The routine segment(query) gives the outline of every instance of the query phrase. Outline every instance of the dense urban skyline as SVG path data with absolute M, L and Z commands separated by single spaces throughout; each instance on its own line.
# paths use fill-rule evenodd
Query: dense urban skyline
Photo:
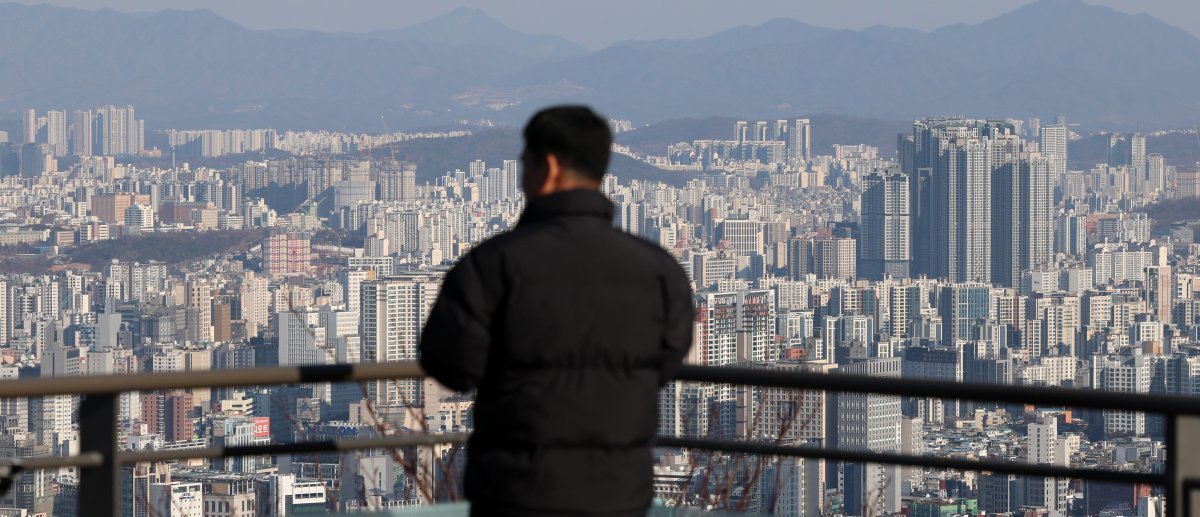
M 106 514 L 88 503 L 108 493 L 130 517 L 270 517 L 381 510 L 410 511 L 462 502 L 466 436 L 477 430 L 475 394 L 416 377 L 328 380 L 356 364 L 396 367 L 446 352 L 424 330 L 425 321 L 482 321 L 476 306 L 442 319 L 440 293 L 469 299 L 469 283 L 510 284 L 509 271 L 479 266 L 486 241 L 526 224 L 529 156 L 517 131 L 528 112 L 552 103 L 588 103 L 602 115 L 587 117 L 594 132 L 612 131 L 606 175 L 556 177 L 590 189 L 588 214 L 610 217 L 616 236 L 596 218 L 588 223 L 675 272 L 674 281 L 644 290 L 691 298 L 693 310 L 664 311 L 675 324 L 662 349 L 678 350 L 691 325 L 685 372 L 902 381 L 905 390 L 863 393 L 700 382 L 652 369 L 638 410 L 649 437 L 720 440 L 715 450 L 654 441 L 653 505 L 791 515 L 948 517 L 958 515 L 1156 517 L 1178 513 L 1177 491 L 1140 481 L 1177 473 L 1175 459 L 1200 437 L 1176 437 L 1178 415 L 1137 412 L 1149 398 L 1188 406 L 1200 392 L 1200 132 L 1197 128 L 1200 43 L 1200 20 L 1200 5 L 1129 0 L 758 2 L 739 10 L 720 2 L 455 2 L 415 4 L 363 0 L 348 8 L 314 0 L 202 3 L 251 29 L 318 28 L 331 33 L 246 30 L 208 13 L 164 11 L 148 0 L 56 1 L 52 4 L 158 11 L 136 15 L 0 3 L 0 13 L 21 20 L 0 33 L 0 386 L 96 375 L 125 376 L 320 366 L 268 386 L 205 387 L 0 398 L 0 457 L 44 462 L 15 472 L 0 496 L 0 516 Z M 1042 387 L 1040 403 L 959 400 L 952 390 L 908 392 L 919 381 L 983 384 L 988 396 Z M 731 453 L 731 442 L 849 451 L 871 459 Z M 115 452 L 164 455 L 135 465 L 61 466 L 49 460 L 108 458 Z M 778 21 L 688 41 L 646 41 L 595 51 L 616 40 L 702 36 L 783 16 L 839 30 Z M 553 287 L 596 305 L 613 303 L 612 289 L 591 277 L 583 288 Z M 339 448 L 275 454 L 236 448 L 336 441 Z M 1066 478 L 1062 469 L 1103 469 L 1138 484 Z M 1115 410 L 1052 402 L 1067 393 L 1121 401 Z M 431 439 L 350 453 L 340 440 Z M 590 347 L 629 322 L 605 321 L 586 330 Z M 489 294 L 519 317 L 538 310 L 520 298 Z M 922 461 L 1006 461 L 984 472 Z M 611 438 L 613 428 L 574 419 L 581 433 Z M 962 23 L 933 33 L 865 27 L 881 22 L 924 29 Z M 418 25 L 412 30 L 365 36 L 332 33 Z M 905 465 L 873 463 L 881 455 L 910 455 Z M 473 267 L 465 277 L 451 271 L 461 260 Z
M 690 364 L 1182 395 L 1200 394 L 1200 222 L 1182 218 L 1158 225 L 1146 213 L 1200 199 L 1200 169 L 1173 166 L 1139 133 L 1108 133 L 1104 161 L 1084 170 L 1069 166 L 1069 115 L 1041 119 L 929 117 L 896 136 L 894 159 L 868 144 L 835 144 L 830 155 L 811 144 L 823 127 L 810 119 L 736 120 L 723 138 L 674 143 L 645 154 L 617 144 L 613 153 L 657 170 L 660 179 L 607 177 L 600 189 L 614 202 L 614 226 L 670 250 L 690 277 L 698 306 Z M 422 324 L 448 267 L 481 241 L 516 225 L 524 204 L 517 162 L 472 160 L 420 182 L 416 165 L 396 158 L 396 142 L 468 140 L 471 131 L 365 134 L 255 130 L 168 131 L 169 149 L 146 149 L 135 106 L 106 106 L 70 112 L 32 109 L 22 114 L 22 132 L 0 145 L 1 199 L 10 213 L 0 236 L 16 252 L 3 260 L 0 342 L 15 357 L 0 375 L 26 377 L 415 360 Z M 1125 411 L 1083 411 L 890 396 L 794 392 L 674 381 L 660 392 L 658 430 L 665 435 L 771 440 L 883 453 L 984 455 L 1041 465 L 1068 466 L 1088 463 L 1145 473 L 1160 468 L 1161 459 L 1116 452 L 1162 447 L 1162 420 Z M 432 384 L 403 380 L 344 385 L 322 383 L 274 388 L 134 393 L 123 398 L 118 422 L 128 449 L 194 448 L 223 443 L 287 443 L 315 436 L 368 437 L 391 425 L 450 432 L 471 430 L 471 399 Z M 753 486 L 748 508 L 784 515 L 1040 510 L 1065 517 L 1099 508 L 1159 511 L 1164 501 L 1156 492 L 1082 490 L 1064 480 L 995 476 L 967 477 L 934 469 L 760 458 L 752 461 L 773 479 Z M 278 493 L 306 494 L 308 508 L 341 510 L 450 502 L 455 470 L 435 476 L 407 473 L 384 454 L 348 461 L 299 456 L 300 466 L 260 458 L 187 465 L 163 463 L 128 469 L 122 495 L 132 515 L 156 511 L 182 517 L 207 515 L 201 508 L 233 502 L 272 516 Z M 57 455 L 73 446 L 79 432 L 70 396 L 0 407 L 16 424 L 3 436 L 35 455 Z M 712 495 L 721 463 L 697 466 L 688 450 L 659 450 L 655 490 L 661 504 L 731 508 L 743 501 Z M 50 477 L 24 476 L 4 504 L 71 515 L 76 478 L 62 472 Z M 161 262 L 162 246 L 188 236 L 243 238 L 232 248 L 205 248 Z M 109 243 L 140 249 L 130 257 L 73 262 L 74 253 Z M 323 481 L 314 469 L 337 467 L 372 473 L 374 480 Z M 618 137 L 636 131 L 628 120 L 611 120 Z M 451 464 L 458 447 L 429 450 Z M 418 407 L 425 424 L 401 416 Z M 945 488 L 921 484 L 930 475 Z

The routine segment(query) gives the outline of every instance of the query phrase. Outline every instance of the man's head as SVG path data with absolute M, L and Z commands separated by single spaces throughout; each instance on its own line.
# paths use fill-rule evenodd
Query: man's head
M 612 135 L 606 121 L 586 106 L 558 106 L 545 109 L 535 114 L 526 125 L 524 132 L 525 148 L 521 156 L 523 168 L 522 188 L 528 198 L 540 197 L 563 191 L 584 188 L 597 189 L 609 164 L 612 141 Z

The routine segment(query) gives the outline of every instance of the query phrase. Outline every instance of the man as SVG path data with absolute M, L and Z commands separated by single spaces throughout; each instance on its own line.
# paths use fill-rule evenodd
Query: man
M 447 276 L 421 336 L 421 363 L 428 374 L 449 388 L 461 391 L 477 389 L 474 413 L 475 430 L 469 445 L 464 487 L 474 515 L 645 515 L 652 498 L 652 439 L 656 430 L 657 392 L 671 378 L 691 344 L 693 311 L 689 280 L 672 256 L 654 244 L 613 229 L 613 205 L 598 189 L 609 162 L 612 137 L 605 120 L 586 107 L 564 106 L 537 112 L 524 129 L 523 180 L 528 205 L 515 229 L 486 241 L 467 254 Z

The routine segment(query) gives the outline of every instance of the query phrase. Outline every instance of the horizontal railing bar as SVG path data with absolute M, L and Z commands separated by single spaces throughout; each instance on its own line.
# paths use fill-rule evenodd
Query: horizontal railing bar
M 407 447 L 465 443 L 469 437 L 469 433 L 441 433 L 435 434 L 414 433 L 370 438 L 329 440 L 278 444 L 214 447 L 187 449 L 122 452 L 118 457 L 118 461 L 123 464 L 191 459 L 210 459 L 230 457 L 277 455 L 402 448 Z
M 914 397 L 947 398 L 1007 403 L 1138 411 L 1169 414 L 1200 414 L 1200 397 L 1191 397 L 1064 388 L 1055 388 L 1002 384 L 969 383 L 949 381 L 890 378 L 853 374 L 833 374 L 739 367 L 707 367 L 686 365 L 680 368 L 676 380 L 809 390 L 868 393 Z
M 1164 475 L 1031 464 L 991 460 L 971 460 L 940 457 L 830 449 L 813 446 L 794 446 L 757 442 L 728 441 L 681 437 L 657 437 L 655 447 L 695 449 L 769 456 L 799 457 L 837 461 L 902 465 L 953 470 L 994 472 L 1026 476 L 1055 477 L 1121 483 L 1162 485 L 1165 481 Z M 122 464 L 193 459 L 354 451 L 359 450 L 401 448 L 442 444 L 463 444 L 469 439 L 469 432 L 431 434 L 417 433 L 370 438 L 317 441 L 296 443 L 166 450 L 122 452 L 117 459 Z M 94 467 L 103 463 L 99 454 L 86 453 L 75 456 L 57 457 L 20 458 L 10 464 L 29 470 L 69 467 Z
M 1011 403 L 1111 409 L 1181 414 L 1200 414 L 1200 398 L 1057 388 L 903 379 L 751 368 L 683 366 L 676 378 L 685 381 L 721 383 L 794 389 L 868 393 L 918 397 L 951 398 Z M 231 387 L 321 382 L 346 382 L 419 377 L 424 374 L 416 362 L 398 362 L 218 370 L 187 372 L 61 377 L 0 381 L 0 398 L 64 395 L 94 395 L 138 391 L 218 387 Z M 1036 476 L 1063 477 L 1132 483 L 1162 484 L 1161 475 L 1024 464 L 991 460 L 973 460 L 788 446 L 749 442 L 723 442 L 692 438 L 661 437 L 657 443 L 661 446 L 828 459 L 832 460 L 907 465 L 958 470 L 987 471 Z M 466 441 L 466 432 L 441 435 L 397 435 L 366 439 L 121 453 L 120 463 L 259 455 L 271 455 L 394 448 Z M 99 454 L 89 453 L 71 457 L 35 457 L 14 459 L 6 463 L 26 469 L 97 466 L 103 463 Z
M 72 456 L 46 456 L 14 458 L 10 460 L 0 460 L 0 465 L 13 467 L 23 470 L 33 470 L 67 468 L 75 467 L 80 468 L 99 466 L 103 464 L 103 456 L 98 453 L 83 453 Z
M 799 457 L 858 463 L 890 464 L 964 471 L 982 471 L 1026 476 L 1066 478 L 1120 483 L 1162 485 L 1166 483 L 1166 478 L 1161 474 L 1153 474 L 1032 464 L 992 460 L 971 460 L 941 457 L 833 449 L 811 446 L 793 446 L 756 442 L 742 442 L 680 437 L 658 437 L 655 447 L 695 449 L 769 456 Z
M 707 367 L 686 365 L 681 368 L 676 378 L 680 380 L 843 392 L 864 392 L 902 396 L 968 399 L 1021 404 L 1031 404 L 1154 412 L 1170 414 L 1200 414 L 1200 397 L 1190 397 L 1060 388 L 889 378 L 844 374 L 832 374 L 738 367 Z M 347 382 L 420 377 L 424 375 L 417 362 L 394 362 L 288 367 L 279 367 L 120 375 L 102 375 L 38 378 L 0 381 L 0 398 L 69 395 L 111 394 L 132 391 L 277 385 L 314 382 Z
M 395 362 L 391 363 L 366 363 L 288 367 L 276 367 L 177 372 L 144 373 L 124 375 L 98 375 L 32 378 L 0 381 L 0 398 L 29 397 L 60 395 L 84 395 L 113 394 L 136 391 L 278 385 L 301 383 L 363 381 L 420 377 L 424 375 L 417 362 Z

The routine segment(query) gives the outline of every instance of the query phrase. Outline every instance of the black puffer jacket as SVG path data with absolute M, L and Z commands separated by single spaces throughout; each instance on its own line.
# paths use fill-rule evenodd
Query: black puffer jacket
M 475 430 L 469 445 L 465 490 L 475 509 L 489 508 L 514 514 L 608 514 L 644 511 L 652 499 L 652 440 L 656 427 L 657 390 L 671 378 L 691 344 L 693 311 L 689 281 L 674 258 L 656 245 L 612 228 L 613 204 L 597 190 L 573 190 L 531 200 L 515 229 L 485 242 L 467 254 L 447 276 L 421 338 L 421 363 L 430 376 L 454 390 L 478 389 L 474 414 Z

